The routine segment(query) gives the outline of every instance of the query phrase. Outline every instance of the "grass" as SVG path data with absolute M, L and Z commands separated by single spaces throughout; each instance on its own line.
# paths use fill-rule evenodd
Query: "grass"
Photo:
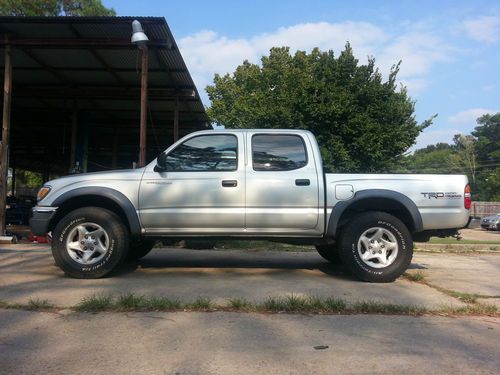
M 346 311 L 347 305 L 344 300 L 333 298 L 322 298 L 314 296 L 303 297 L 294 295 L 290 295 L 285 297 L 269 297 L 260 304 L 256 305 L 256 311 L 279 312 L 297 312 L 338 313 L 344 311 Z
M 231 298 L 228 300 L 229 306 L 230 308 L 235 310 L 242 311 L 250 311 L 255 310 L 255 305 L 251 302 L 243 298 Z
M 295 245 L 283 243 L 269 241 L 233 240 L 228 241 L 217 241 L 217 248 L 221 249 L 238 250 L 252 250 L 256 251 L 260 250 L 273 251 L 284 251 L 299 252 L 316 251 L 314 246 L 300 245 Z
M 38 299 L 31 299 L 28 301 L 27 308 L 29 310 L 35 311 L 46 310 L 50 310 L 54 308 L 55 306 L 46 299 L 40 299 L 36 298 Z
M 209 298 L 203 297 L 199 297 L 193 302 L 185 304 L 184 308 L 189 310 L 204 311 L 210 310 L 212 309 L 216 309 L 216 307 Z
M 178 299 L 164 297 L 140 295 L 129 293 L 115 297 L 108 294 L 92 295 L 83 299 L 79 304 L 68 308 L 53 305 L 48 300 L 29 300 L 27 304 L 10 303 L 0 300 L 0 308 L 36 311 L 56 311 L 64 308 L 79 312 L 130 312 L 161 311 L 165 312 L 186 311 L 195 311 L 199 312 L 214 311 L 248 312 L 263 313 L 299 313 L 322 314 L 374 314 L 420 316 L 425 314 L 430 315 L 477 315 L 500 316 L 500 310 L 494 305 L 478 303 L 477 298 L 487 297 L 446 290 L 442 292 L 464 301 L 466 306 L 457 307 L 446 306 L 436 309 L 431 309 L 419 306 L 388 303 L 377 301 L 360 301 L 350 304 L 342 299 L 327 297 L 290 295 L 277 297 L 270 297 L 261 302 L 252 302 L 242 298 L 229 298 L 226 304 L 217 304 L 205 297 L 199 297 L 195 300 L 190 302 L 182 302 Z
M 470 304 L 476 304 L 478 298 L 489 298 L 492 296 L 486 296 L 478 294 L 475 294 L 460 292 L 444 288 L 428 284 L 426 284 L 441 292 L 452 297 L 456 298 L 465 303 Z
M 464 239 L 458 240 L 455 238 L 449 238 L 431 237 L 428 243 L 441 244 L 495 244 L 500 245 L 500 241 L 492 241 L 474 240 L 470 240 Z
M 478 304 L 477 301 L 478 298 L 500 298 L 500 296 L 490 296 L 473 293 L 469 293 L 456 291 L 441 287 L 433 284 L 426 280 L 424 273 L 420 271 L 409 273 L 411 272 L 405 272 L 404 277 L 411 281 L 417 282 L 423 284 L 440 292 L 447 295 L 457 299 L 467 304 Z
M 358 313 L 369 314 L 390 314 L 413 315 L 420 315 L 429 312 L 429 310 L 425 308 L 412 305 L 402 305 L 398 304 L 384 303 L 376 301 L 364 301 L 355 303 L 352 307 L 352 310 Z
M 113 297 L 109 294 L 95 294 L 88 297 L 83 298 L 81 302 L 75 306 L 75 310 L 77 311 L 92 312 L 105 311 L 109 309 L 113 306 Z
M 420 282 L 424 281 L 425 277 L 425 274 L 421 271 L 416 271 L 416 272 L 409 273 L 411 272 L 405 272 L 404 276 L 409 280 L 412 281 L 416 282 Z

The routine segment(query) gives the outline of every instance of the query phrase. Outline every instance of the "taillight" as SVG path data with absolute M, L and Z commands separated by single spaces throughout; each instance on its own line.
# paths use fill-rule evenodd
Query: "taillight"
M 464 192 L 464 205 L 465 209 L 470 209 L 472 205 L 471 193 L 471 189 L 469 184 L 468 183 L 465 187 Z

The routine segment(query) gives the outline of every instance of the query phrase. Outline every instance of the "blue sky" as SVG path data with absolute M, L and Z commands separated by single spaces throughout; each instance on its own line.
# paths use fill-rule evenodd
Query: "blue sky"
M 230 73 L 245 59 L 255 62 L 273 46 L 287 45 L 293 49 L 310 50 L 316 46 L 324 50 L 331 49 L 338 53 L 349 39 L 357 57 L 364 63 L 368 55 L 374 56 L 381 71 L 386 73 L 392 64 L 403 60 L 399 78 L 408 88 L 409 94 L 416 102 L 416 119 L 422 121 L 437 113 L 433 124 L 417 140 L 416 148 L 441 141 L 450 142 L 454 134 L 471 132 L 475 125 L 475 119 L 484 113 L 500 111 L 500 1 L 314 1 L 272 1 L 173 1 L 145 0 L 138 2 L 118 0 L 104 0 L 104 5 L 113 7 L 119 15 L 165 16 L 206 105 L 210 104 L 203 88 L 212 82 L 214 73 Z

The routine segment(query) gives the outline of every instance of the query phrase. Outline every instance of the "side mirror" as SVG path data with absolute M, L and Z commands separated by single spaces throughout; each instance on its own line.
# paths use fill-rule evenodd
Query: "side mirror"
M 164 152 L 162 152 L 157 158 L 157 163 L 153 170 L 156 172 L 163 172 L 167 170 L 167 162 L 166 164 L 167 154 Z

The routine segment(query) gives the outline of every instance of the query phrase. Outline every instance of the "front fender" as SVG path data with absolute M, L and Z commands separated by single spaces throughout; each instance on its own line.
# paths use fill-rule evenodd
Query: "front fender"
M 59 207 L 69 200 L 74 198 L 86 196 L 90 195 L 102 197 L 111 200 L 121 208 L 124 213 L 129 225 L 131 235 L 141 235 L 141 225 L 135 208 L 131 201 L 122 193 L 112 188 L 100 187 L 81 187 L 66 192 L 57 198 L 52 202 L 52 206 Z

